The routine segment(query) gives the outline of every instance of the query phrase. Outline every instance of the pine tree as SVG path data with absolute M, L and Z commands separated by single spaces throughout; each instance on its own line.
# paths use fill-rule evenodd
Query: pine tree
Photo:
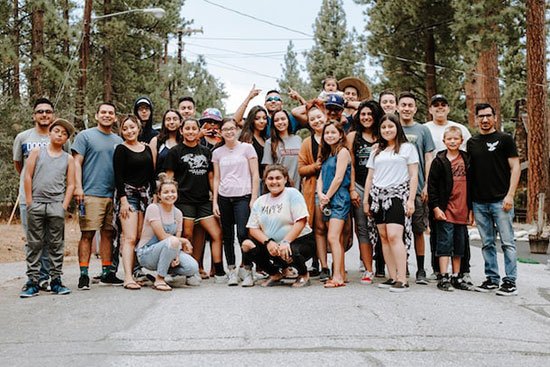
M 294 45 L 292 41 L 289 41 L 286 54 L 284 58 L 284 64 L 282 65 L 282 74 L 281 78 L 277 80 L 279 87 L 280 92 L 281 90 L 284 104 L 287 108 L 297 105 L 297 102 L 288 97 L 289 90 L 292 89 L 300 93 L 304 98 L 308 99 L 314 95 L 307 84 L 300 75 L 300 66 L 297 59 L 297 54 L 294 50 Z

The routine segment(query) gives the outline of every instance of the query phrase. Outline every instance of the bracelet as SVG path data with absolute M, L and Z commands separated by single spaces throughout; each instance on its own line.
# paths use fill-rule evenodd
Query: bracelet
M 290 247 L 290 242 L 287 240 L 282 240 L 280 243 L 280 245 L 289 245 Z
M 272 238 L 269 238 L 262 243 L 264 244 L 262 245 L 267 246 L 269 242 L 274 241 Z

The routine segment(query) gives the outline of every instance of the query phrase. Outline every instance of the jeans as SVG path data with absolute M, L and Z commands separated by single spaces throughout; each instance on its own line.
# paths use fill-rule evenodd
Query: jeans
M 499 284 L 500 279 L 497 259 L 496 238 L 496 230 L 500 235 L 501 244 L 504 255 L 505 272 L 507 276 L 502 279 L 515 282 L 517 278 L 517 261 L 516 246 L 514 240 L 514 234 L 512 224 L 514 213 L 513 209 L 506 213 L 502 207 L 502 201 L 492 203 L 483 203 L 473 202 L 473 210 L 475 219 L 482 241 L 482 252 L 485 263 L 485 276 L 495 284 Z
M 48 243 L 46 241 L 43 245 L 40 260 L 39 281 L 45 280 L 49 279 L 49 272 L 50 268 L 49 257 Z M 20 213 L 21 223 L 23 227 L 26 238 L 27 236 L 28 227 L 27 220 L 27 208 L 25 203 L 20 203 L 19 206 Z M 26 251 L 28 246 L 26 242 L 25 247 Z
M 228 265 L 235 265 L 236 260 L 235 257 L 234 243 L 235 233 L 234 227 L 236 224 L 237 230 L 237 238 L 240 246 L 248 237 L 248 231 L 246 227 L 250 213 L 250 203 L 251 195 L 247 195 L 238 197 L 224 197 L 220 195 L 218 197 L 218 204 L 220 212 L 220 217 L 223 235 L 223 244 L 226 260 Z
M 172 248 L 170 245 L 170 238 L 166 238 L 166 239 L 156 243 L 146 245 L 136 250 L 137 257 L 140 264 L 144 267 L 150 270 L 156 271 L 160 276 L 165 277 L 169 274 L 178 275 L 191 276 L 198 273 L 199 269 L 197 261 L 190 255 L 184 252 L 179 248 Z M 179 252 L 180 264 L 176 267 L 170 267 L 171 262 L 175 259 Z

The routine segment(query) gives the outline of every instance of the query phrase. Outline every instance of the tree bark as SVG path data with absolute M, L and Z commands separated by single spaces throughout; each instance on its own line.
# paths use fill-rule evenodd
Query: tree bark
M 43 96 L 42 77 L 42 60 L 44 56 L 44 10 L 43 5 L 39 2 L 35 3 L 32 3 L 31 48 L 31 75 L 30 79 L 31 93 L 31 99 L 34 100 Z
M 103 47 L 103 101 L 112 102 L 113 89 L 112 84 L 112 74 L 113 70 L 112 65 L 112 57 L 109 43 L 110 42 L 106 41 Z M 111 0 L 104 0 L 104 14 L 111 14 Z M 108 23 L 109 19 L 105 21 Z
M 430 106 L 431 97 L 437 93 L 436 75 L 435 60 L 435 41 L 434 37 L 433 28 L 429 27 L 426 31 L 425 66 L 426 77 L 425 78 L 425 86 L 427 102 L 427 106 Z M 427 117 L 426 121 L 432 120 L 431 114 L 427 111 Z
M 19 0 L 13 0 L 13 25 L 14 23 L 13 31 L 14 53 L 15 53 L 13 63 L 13 74 L 12 93 L 12 97 L 15 104 L 19 103 L 20 99 L 20 30 L 19 7 Z
M 549 194 L 548 189 L 548 135 L 545 103 L 547 94 L 546 83 L 546 64 L 545 53 L 546 49 L 545 38 L 545 0 L 527 0 L 527 10 L 527 93 L 528 131 L 528 156 L 529 160 L 528 177 L 528 202 L 527 221 L 531 222 L 537 219 L 537 195 L 542 192 Z
M 70 35 L 69 14 L 69 0 L 64 0 L 63 3 L 63 18 L 66 28 L 66 32 L 64 37 L 63 38 L 63 52 L 68 61 L 69 59 L 70 61 Z
M 77 83 L 77 91 L 75 111 L 76 118 L 75 119 L 75 128 L 82 130 L 85 128 L 84 123 L 84 115 L 86 108 L 87 73 L 90 51 L 90 27 L 92 10 L 93 0 L 86 0 L 84 6 L 82 43 L 79 51 L 80 55 L 80 59 L 79 63 L 80 73 Z

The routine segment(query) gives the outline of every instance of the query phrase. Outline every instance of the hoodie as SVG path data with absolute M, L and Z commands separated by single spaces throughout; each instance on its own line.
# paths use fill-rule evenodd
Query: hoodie
M 149 143 L 154 136 L 158 135 L 158 131 L 153 128 L 153 110 L 154 112 L 152 101 L 146 96 L 142 96 L 135 99 L 133 111 L 135 116 L 139 119 L 138 110 L 139 105 L 147 105 L 151 112 L 149 119 L 146 121 L 141 121 L 142 125 L 142 130 L 138 138 L 138 140 L 142 142 Z

